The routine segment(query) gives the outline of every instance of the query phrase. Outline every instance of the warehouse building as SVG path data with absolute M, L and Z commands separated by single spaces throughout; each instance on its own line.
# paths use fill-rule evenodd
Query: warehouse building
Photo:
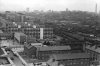
M 34 57 L 36 57 L 37 59 L 44 60 L 48 60 L 49 56 L 53 54 L 62 54 L 69 53 L 71 49 L 71 47 L 69 46 L 36 46 L 28 45 L 26 44 L 24 48 L 24 51 L 26 54 L 30 54 L 28 56 L 32 58 Z M 32 56 L 33 56 L 33 57 L 32 57 Z
M 56 63 L 56 65 L 55 66 L 61 65 L 66 66 L 90 66 L 90 61 L 91 63 L 89 54 L 85 53 L 71 53 L 67 54 L 57 54 L 51 55 L 51 56 L 47 63 L 49 64 L 47 65 L 54 66 L 52 65 Z
M 89 45 L 87 46 L 86 47 L 86 52 L 91 56 L 92 64 L 96 66 L 98 65 L 99 66 L 100 64 L 100 47 L 99 47 L 95 45 L 93 46 Z

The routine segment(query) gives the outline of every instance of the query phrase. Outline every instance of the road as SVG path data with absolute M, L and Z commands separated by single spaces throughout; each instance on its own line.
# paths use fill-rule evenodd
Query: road
M 14 58 L 12 60 L 16 66 L 25 66 L 21 63 L 23 62 L 19 59 L 20 58 L 16 56 L 13 54 L 14 53 L 10 51 L 9 56 L 10 57 Z

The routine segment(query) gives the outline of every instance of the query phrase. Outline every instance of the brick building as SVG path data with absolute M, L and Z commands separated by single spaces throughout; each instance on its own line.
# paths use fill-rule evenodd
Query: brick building
M 6 22 L 6 27 L 5 27 L 1 30 L 4 30 L 2 31 L 8 33 L 21 32 L 25 33 L 26 35 L 34 37 L 38 39 L 52 39 L 53 37 L 53 28 L 48 28 L 43 25 L 39 25 L 32 23 L 28 22 L 30 23 L 26 22 L 8 22 L 7 24 Z
M 70 46 L 31 46 L 31 45 L 25 45 L 24 50 L 27 55 L 28 53 L 33 53 L 33 54 L 31 54 L 31 56 L 28 55 L 29 57 L 36 56 L 37 59 L 39 59 L 39 60 L 48 60 L 49 56 L 53 54 L 65 54 L 65 53 L 69 53 L 71 51 L 71 47 Z M 29 46 L 30 48 L 28 48 Z M 35 53 L 34 53 L 35 52 Z
M 97 45 L 92 46 L 88 45 L 87 47 L 86 45 L 86 52 L 90 55 L 92 63 L 92 64 L 96 66 L 100 65 L 100 47 L 95 46 Z

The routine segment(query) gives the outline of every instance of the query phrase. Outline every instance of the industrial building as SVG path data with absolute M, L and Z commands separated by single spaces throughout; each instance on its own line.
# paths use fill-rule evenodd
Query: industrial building
M 88 53 L 90 55 L 92 63 L 92 65 L 96 65 L 94 66 L 100 65 L 100 47 L 96 45 L 90 46 L 92 45 L 87 45 L 86 48 L 86 53 Z
M 51 64 L 57 63 L 55 62 L 59 62 L 56 64 L 57 66 L 62 64 L 64 66 L 90 66 L 90 61 L 91 63 L 89 54 L 85 53 L 69 53 L 67 54 L 57 54 L 51 55 L 51 56 L 47 63 L 51 66 L 54 66 Z M 51 63 L 50 64 L 50 62 L 51 62 Z
M 69 53 L 71 51 L 71 47 L 69 46 L 37 46 L 27 45 L 27 43 L 24 47 L 24 53 L 28 56 L 32 58 L 36 57 L 37 59 L 44 60 L 48 60 L 49 56 L 53 54 L 62 54 Z
M 53 37 L 53 28 L 48 28 L 43 25 L 39 25 L 32 23 L 28 22 L 30 23 L 26 22 L 8 22 L 7 24 L 6 22 L 6 27 L 5 27 L 1 30 L 4 30 L 2 31 L 8 33 L 21 32 L 25 33 L 26 35 L 34 37 L 38 39 L 52 39 Z

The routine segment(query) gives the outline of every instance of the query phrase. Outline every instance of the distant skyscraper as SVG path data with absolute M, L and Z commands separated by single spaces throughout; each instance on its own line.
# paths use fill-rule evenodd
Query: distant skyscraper
M 69 11 L 68 7 L 67 9 L 66 7 L 66 11 Z
M 95 8 L 95 13 L 97 13 L 97 2 Z
M 29 8 L 26 8 L 26 12 L 29 12 Z

